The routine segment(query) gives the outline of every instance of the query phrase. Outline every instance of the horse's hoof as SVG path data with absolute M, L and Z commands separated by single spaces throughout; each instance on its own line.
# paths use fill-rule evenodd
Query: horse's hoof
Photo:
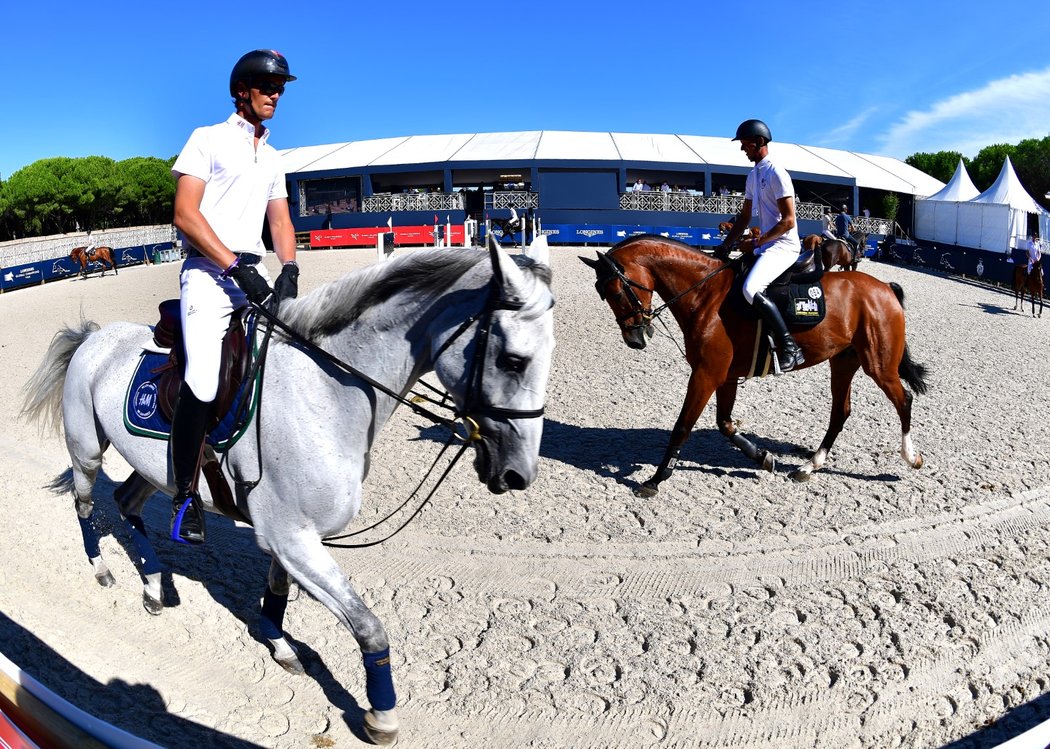
M 297 676 L 305 674 L 305 670 L 300 660 L 295 655 L 289 656 L 283 656 L 279 657 L 275 655 L 274 657 L 276 662 L 289 673 Z
M 797 483 L 801 483 L 808 482 L 811 478 L 812 474 L 810 471 L 806 471 L 799 469 L 790 473 L 790 478 Z
M 154 616 L 158 616 L 163 612 L 164 606 L 163 601 L 156 598 L 147 593 L 143 593 L 143 605 L 148 614 Z
M 104 571 L 96 574 L 95 578 L 99 585 L 103 587 L 110 587 L 115 585 L 115 579 L 109 570 Z
M 920 454 L 912 465 L 913 469 L 920 469 L 924 464 L 924 459 Z
M 382 745 L 389 745 L 396 741 L 399 729 L 398 724 L 396 720 L 384 720 L 376 715 L 374 711 L 371 710 L 365 713 L 363 721 L 363 727 L 366 734 L 375 744 Z
M 650 498 L 655 496 L 658 492 L 658 487 L 654 484 L 646 482 L 634 489 L 633 492 L 637 497 L 644 498 Z
M 766 471 L 771 472 L 775 471 L 776 462 L 775 457 L 770 451 L 765 451 L 762 457 L 761 464 L 761 468 Z

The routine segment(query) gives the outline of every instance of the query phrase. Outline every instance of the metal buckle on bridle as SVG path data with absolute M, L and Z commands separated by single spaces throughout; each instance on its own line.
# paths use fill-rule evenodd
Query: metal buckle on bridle
M 464 415 L 460 419 L 460 424 L 466 434 L 460 434 L 458 430 L 454 430 L 453 435 L 456 439 L 465 443 L 469 443 L 481 440 L 482 438 L 480 426 L 472 417 Z

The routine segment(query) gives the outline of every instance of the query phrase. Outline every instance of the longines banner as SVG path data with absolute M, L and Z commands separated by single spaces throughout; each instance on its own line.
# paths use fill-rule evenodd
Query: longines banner
M 7 291 L 31 285 L 73 276 L 81 271 L 80 265 L 67 257 L 63 257 L 30 263 L 0 268 L 0 291 Z M 125 266 L 141 264 L 146 260 L 147 252 L 151 257 L 155 253 L 172 247 L 171 242 L 115 249 L 113 253 L 118 270 Z M 103 264 L 97 263 L 88 263 L 87 270 L 89 274 L 99 273 L 104 269 Z

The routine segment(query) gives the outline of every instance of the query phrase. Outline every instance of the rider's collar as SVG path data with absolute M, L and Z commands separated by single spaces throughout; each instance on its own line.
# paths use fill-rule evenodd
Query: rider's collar
M 235 112 L 228 118 L 227 123 L 239 128 L 247 137 L 254 138 L 256 127 Z M 266 142 L 270 132 L 268 128 L 262 126 L 263 132 L 259 139 L 260 145 Z

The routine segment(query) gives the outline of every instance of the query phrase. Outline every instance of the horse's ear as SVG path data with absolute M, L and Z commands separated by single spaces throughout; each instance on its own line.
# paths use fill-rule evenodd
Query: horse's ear
M 550 254 L 547 236 L 542 234 L 535 237 L 525 250 L 524 254 L 535 262 L 539 264 L 550 266 Z
M 500 255 L 502 252 L 498 242 L 492 233 L 488 233 L 487 242 L 492 266 L 494 279 L 499 287 L 504 287 L 504 279 L 501 266 Z
M 593 269 L 597 269 L 599 265 L 599 260 L 593 259 L 583 256 L 577 256 L 581 261 Z
M 520 295 L 520 290 L 524 288 L 525 277 L 521 270 L 509 255 L 499 245 L 495 239 L 490 233 L 489 251 L 492 264 L 493 278 L 500 290 L 502 298 L 506 300 L 516 298 Z

